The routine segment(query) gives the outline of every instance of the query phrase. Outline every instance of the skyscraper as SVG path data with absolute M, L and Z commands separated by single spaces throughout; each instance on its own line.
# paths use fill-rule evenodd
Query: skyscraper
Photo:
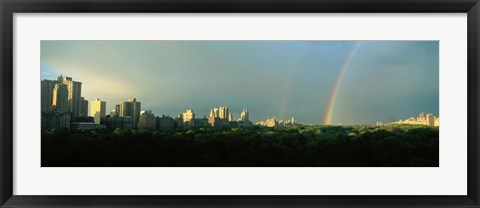
M 240 115 L 240 121 L 249 121 L 249 113 L 247 108 L 244 108 Z
M 68 90 L 68 98 L 69 110 L 72 114 L 73 117 L 76 117 L 80 115 L 80 107 L 81 107 L 80 103 L 81 91 L 81 87 L 82 83 L 81 82 L 73 81 L 71 77 L 63 77 L 62 75 L 58 77 L 57 81 L 62 83 L 66 85 Z
M 131 103 L 127 102 L 121 102 L 120 105 L 120 111 L 118 113 L 120 117 L 132 116 L 130 115 L 134 114 L 132 112 L 132 108 Z
M 57 82 L 53 80 L 42 80 L 41 83 L 41 110 L 42 112 L 51 110 L 52 106 L 53 90 Z
M 90 116 L 94 117 L 94 123 L 96 124 L 100 124 L 101 120 L 105 117 L 106 107 L 106 102 L 101 100 L 97 98 L 97 99 L 91 102 Z
M 80 111 L 79 116 L 83 116 L 85 117 L 89 115 L 88 112 L 88 100 L 84 100 L 86 99 L 84 97 L 80 97 Z
M 184 126 L 189 127 L 194 127 L 195 113 L 192 111 L 194 110 L 188 109 L 186 112 L 182 113 L 182 115 Z
M 422 112 L 418 115 L 417 120 L 418 123 L 424 123 L 422 124 L 428 125 L 426 120 L 424 112 Z
M 430 126 L 434 126 L 435 124 L 435 118 L 433 114 L 427 114 L 426 117 L 426 125 Z
M 219 109 L 217 108 L 213 108 L 214 113 L 214 117 L 218 118 L 219 116 Z
M 269 127 L 274 127 L 278 126 L 278 120 L 274 117 L 270 118 L 269 117 L 266 121 L 266 126 Z
M 52 108 L 59 112 L 68 112 L 68 90 L 66 85 L 60 83 L 56 83 L 52 93 Z
M 119 114 L 120 118 L 121 117 L 131 116 L 133 120 L 133 124 L 134 128 L 137 128 L 140 115 L 141 107 L 141 102 L 137 102 L 136 99 L 137 98 L 130 98 L 125 102 L 120 103 Z
M 156 128 L 156 119 L 155 115 L 150 111 L 152 110 L 147 110 L 142 112 L 139 119 L 139 121 L 138 128 L 143 129 L 155 130 Z
M 206 119 L 206 120 L 210 126 L 215 127 L 220 126 L 224 126 L 229 125 L 230 120 L 231 122 L 232 117 L 231 113 L 229 111 L 228 107 L 224 106 L 222 106 L 218 108 L 211 108 L 211 110 L 208 119 Z
M 215 109 L 213 108 L 211 108 L 211 110 L 209 114 L 209 117 L 215 118 L 216 116 Z
M 175 125 L 175 121 L 172 117 L 163 115 L 160 117 L 156 117 L 156 129 L 164 131 L 173 129 Z
M 228 107 L 224 106 L 220 106 L 218 112 L 219 112 L 219 116 L 218 117 L 222 119 L 228 119 L 229 110 Z
M 114 117 L 118 117 L 120 112 L 120 105 L 117 104 L 116 106 L 115 104 L 115 108 L 111 111 L 110 115 Z

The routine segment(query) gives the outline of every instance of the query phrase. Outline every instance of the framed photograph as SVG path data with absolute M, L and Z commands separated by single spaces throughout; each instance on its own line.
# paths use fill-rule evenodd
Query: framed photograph
M 58 1 L 5 1 L 1 1 L 1 104 L 0 207 L 47 207 L 62 206 L 99 207 L 111 206 L 184 207 L 351 207 L 388 206 L 411 207 L 426 206 L 479 207 L 479 135 L 478 126 L 479 16 L 480 8 L 478 0 L 455 1 L 451 0 L 415 1 L 284 1 L 280 0 L 238 1 L 169 1 L 157 0 L 136 2 L 128 0 Z

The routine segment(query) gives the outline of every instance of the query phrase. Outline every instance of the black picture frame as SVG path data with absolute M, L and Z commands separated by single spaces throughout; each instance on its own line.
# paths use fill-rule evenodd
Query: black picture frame
M 479 35 L 480 5 L 478 0 L 338 0 L 222 0 L 87 0 L 83 1 L 73 0 L 0 0 L 1 20 L 1 50 L 0 59 L 1 67 L 0 114 L 1 120 L 0 133 L 1 137 L 0 148 L 0 206 L 5 207 L 66 207 L 70 206 L 81 207 L 104 207 L 108 206 L 139 207 L 277 207 L 367 207 L 375 206 L 390 207 L 436 207 L 440 206 L 451 207 L 480 207 L 479 181 L 479 140 L 480 132 L 478 128 L 479 108 L 479 63 L 480 57 L 479 48 Z M 13 195 L 13 124 L 14 119 L 13 114 L 13 13 L 116 13 L 118 12 L 135 13 L 152 13 L 156 12 L 177 13 L 195 12 L 274 13 L 304 13 L 308 12 L 355 13 L 468 13 L 468 39 L 468 194 L 464 196 L 353 196 L 196 196 L 37 196 Z

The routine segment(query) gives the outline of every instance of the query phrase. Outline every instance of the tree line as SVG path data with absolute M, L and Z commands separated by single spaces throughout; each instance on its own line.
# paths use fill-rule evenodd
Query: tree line
M 43 167 L 435 167 L 439 165 L 439 128 L 417 125 L 355 126 L 318 126 L 264 127 L 257 126 L 247 127 L 200 128 L 165 131 L 123 130 L 118 129 L 114 130 L 48 130 L 42 132 L 41 143 L 41 159 Z

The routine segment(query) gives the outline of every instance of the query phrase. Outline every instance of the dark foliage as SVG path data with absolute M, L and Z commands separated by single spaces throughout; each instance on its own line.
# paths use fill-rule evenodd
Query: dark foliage
M 54 130 L 42 132 L 42 167 L 162 167 L 383 167 L 387 166 L 402 167 L 435 167 L 439 165 L 439 130 L 435 127 L 404 125 L 390 125 L 388 126 L 306 126 L 270 128 L 257 126 L 249 128 L 234 127 L 216 128 L 203 128 L 169 131 L 111 130 L 80 131 Z

